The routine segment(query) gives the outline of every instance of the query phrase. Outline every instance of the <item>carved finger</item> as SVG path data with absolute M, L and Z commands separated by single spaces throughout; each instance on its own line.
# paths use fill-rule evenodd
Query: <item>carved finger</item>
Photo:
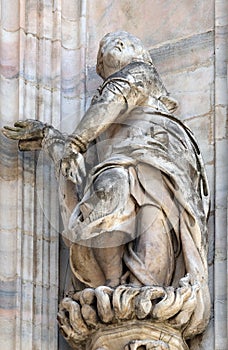
M 28 126 L 29 124 L 34 123 L 34 120 L 28 119 L 26 120 L 20 120 L 14 123 L 14 126 L 17 127 L 24 128 Z
M 84 157 L 79 153 L 78 152 L 77 159 L 78 166 L 80 170 L 80 171 L 85 178 L 86 175 L 86 171 Z
M 38 120 L 32 119 L 27 119 L 25 120 L 20 120 L 15 122 L 14 125 L 16 127 L 25 128 L 29 130 L 43 130 L 44 127 L 48 125 Z
M 5 136 L 9 138 L 11 138 L 11 132 L 7 131 L 6 127 L 5 126 L 2 130 L 2 132 L 4 135 Z
M 70 157 L 67 158 L 63 158 L 61 162 L 61 171 L 63 176 L 74 183 L 77 183 L 77 173 L 76 175 L 77 169 L 74 163 L 74 159 L 73 161 Z
M 29 128 L 23 127 L 18 126 L 16 127 L 5 126 L 3 130 L 2 131 L 5 136 L 12 139 L 17 140 L 33 140 L 42 139 L 43 135 L 42 134 L 42 130 L 39 126 L 39 128 L 35 127 L 32 129 L 32 127 L 29 131 Z
M 20 132 L 21 131 L 21 127 L 16 127 L 4 126 L 4 129 L 17 132 L 19 131 Z
M 61 164 L 61 170 L 62 174 L 64 177 L 68 177 L 69 167 L 69 163 L 66 159 L 62 159 Z
M 68 173 L 68 178 L 73 182 L 79 184 L 77 185 L 81 185 L 83 181 L 83 176 L 82 178 L 81 170 L 78 164 L 75 159 L 71 159 L 69 172 Z
M 15 128 L 8 127 L 4 127 L 4 130 L 3 128 L 2 132 L 6 137 L 14 140 L 18 140 L 22 139 L 23 135 L 16 130 L 15 129 Z
M 74 183 L 77 184 L 75 183 L 79 183 L 77 174 L 74 172 L 73 172 L 71 168 L 69 170 L 68 168 L 67 175 L 66 175 L 68 179 L 69 180 Z
M 79 184 L 77 185 L 81 185 L 86 174 L 85 166 L 84 163 L 84 159 L 82 155 L 81 157 L 83 158 L 72 158 L 70 162 L 70 169 L 69 174 L 72 179 L 73 182 Z
M 68 177 L 71 181 L 80 185 L 82 183 L 82 179 L 80 174 L 78 165 L 75 159 L 71 159 L 70 162 L 70 168 L 69 170 Z

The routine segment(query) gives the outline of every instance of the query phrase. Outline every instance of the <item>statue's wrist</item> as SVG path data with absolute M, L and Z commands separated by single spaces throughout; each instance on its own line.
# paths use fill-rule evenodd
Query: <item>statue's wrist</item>
M 86 143 L 80 136 L 72 134 L 68 136 L 67 141 L 66 147 L 72 151 L 74 153 L 82 153 L 86 152 L 87 148 Z

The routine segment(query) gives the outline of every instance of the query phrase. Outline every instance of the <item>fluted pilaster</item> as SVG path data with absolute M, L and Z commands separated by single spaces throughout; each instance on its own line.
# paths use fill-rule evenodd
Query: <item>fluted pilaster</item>
M 5 349 L 57 349 L 57 330 L 56 317 L 58 301 L 58 228 L 59 214 L 57 193 L 50 167 L 46 163 L 42 166 L 41 154 L 29 152 L 25 154 L 18 153 L 16 142 L 9 141 L 1 136 L 1 227 L 1 244 L 3 264 L 1 264 L 1 316 L 2 320 L 1 335 L 1 346 Z M 15 120 L 28 118 L 37 119 L 53 124 L 60 124 L 60 109 L 61 95 L 60 91 L 61 69 L 61 19 L 60 12 L 57 8 L 58 4 L 51 1 L 2 1 L 1 56 L 1 104 L 0 110 L 2 125 L 12 125 Z M 55 227 L 51 225 L 50 221 L 55 222 Z

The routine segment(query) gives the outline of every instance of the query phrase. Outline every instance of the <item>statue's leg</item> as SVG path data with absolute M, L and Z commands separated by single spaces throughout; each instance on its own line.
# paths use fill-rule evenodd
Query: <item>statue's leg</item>
M 124 245 L 122 245 L 117 247 L 103 248 L 94 248 L 94 254 L 96 258 L 96 259 L 99 263 L 99 265 L 105 276 L 106 281 L 105 285 L 109 286 L 114 287 L 120 284 L 120 280 L 123 272 L 122 259 L 123 255 Z
M 79 242 L 84 242 L 84 245 L 91 248 L 91 252 L 95 260 L 96 264 L 103 273 L 105 284 L 109 286 L 116 286 L 120 284 L 123 272 L 122 261 L 124 248 L 126 243 L 135 238 L 136 222 L 135 201 L 131 198 L 129 184 L 129 178 L 128 169 L 119 166 L 105 169 L 94 178 L 91 185 L 80 202 L 71 215 L 70 219 L 69 232 L 73 234 L 73 239 L 77 238 Z M 77 260 L 79 254 L 74 254 Z M 77 270 L 78 264 L 75 264 Z M 82 265 L 82 270 L 85 268 Z
M 148 284 L 169 285 L 172 278 L 174 266 L 174 255 L 170 230 L 165 216 L 162 210 L 152 205 L 148 205 L 141 208 L 137 216 L 137 230 L 138 236 L 135 241 L 131 258 L 130 253 L 127 258 L 130 269 L 132 273 L 131 282 L 139 281 L 143 284 Z
M 114 287 L 121 284 L 121 279 L 123 272 L 123 265 L 122 261 L 125 243 L 132 239 L 131 234 L 135 237 L 135 203 L 130 199 L 129 180 L 128 171 L 121 167 L 107 169 L 100 174 L 99 175 L 94 182 L 94 195 L 96 204 L 92 213 L 94 217 L 102 215 L 102 233 L 93 239 L 92 244 L 95 258 L 104 274 L 106 280 L 105 284 L 109 286 Z M 94 231 L 99 230 L 100 226 L 94 227 Z

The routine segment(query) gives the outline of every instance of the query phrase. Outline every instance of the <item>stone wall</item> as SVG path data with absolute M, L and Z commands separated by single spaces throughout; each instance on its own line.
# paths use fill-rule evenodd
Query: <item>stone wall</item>
M 211 320 L 207 332 L 192 344 L 192 350 L 227 350 L 227 309 L 226 298 L 227 262 L 226 258 L 227 244 L 226 204 L 227 200 L 227 54 L 228 4 L 226 0 L 143 1 L 91 0 L 1 0 L 0 71 L 0 110 L 1 126 L 10 125 L 18 119 L 34 118 L 50 123 L 66 132 L 71 132 L 82 116 L 100 80 L 95 73 L 96 55 L 99 41 L 107 32 L 123 29 L 139 36 L 148 48 L 167 89 L 181 103 L 177 115 L 192 128 L 200 144 L 207 170 L 211 191 L 211 209 L 209 221 L 209 264 L 211 297 L 214 302 Z M 56 186 L 52 170 L 39 153 L 18 153 L 16 145 L 1 135 L 0 222 L 0 346 L 6 350 L 57 349 L 69 349 L 61 338 L 58 343 L 56 320 L 58 294 L 62 295 L 66 282 L 64 277 L 67 269 L 67 250 L 59 242 L 59 215 Z

